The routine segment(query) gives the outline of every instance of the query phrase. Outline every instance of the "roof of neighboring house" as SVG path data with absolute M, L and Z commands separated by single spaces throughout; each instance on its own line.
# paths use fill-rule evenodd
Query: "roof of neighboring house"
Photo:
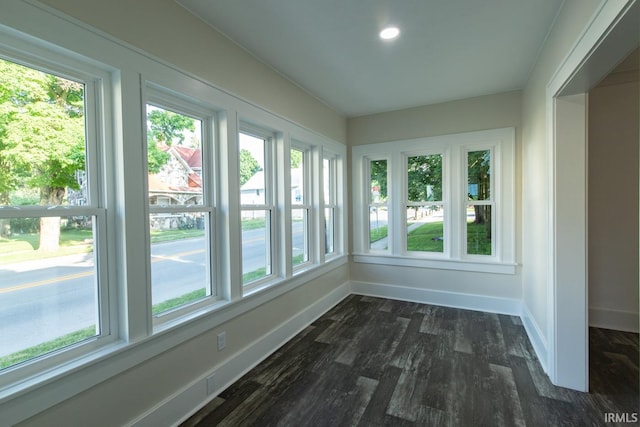
M 186 178 L 187 185 L 178 186 L 169 184 L 162 179 L 159 174 L 149 174 L 148 183 L 150 193 L 202 193 L 202 179 L 193 169 L 202 169 L 202 156 L 200 148 L 193 148 L 181 146 L 163 146 L 158 147 L 159 149 L 168 153 L 176 158 L 183 166 L 187 175 Z

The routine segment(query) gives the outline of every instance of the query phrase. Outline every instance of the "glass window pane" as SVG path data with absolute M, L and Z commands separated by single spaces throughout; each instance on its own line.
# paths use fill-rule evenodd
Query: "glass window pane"
M 406 211 L 407 219 L 407 251 L 438 252 L 442 253 L 444 250 L 444 209 L 442 205 L 436 206 L 408 206 Z
M 302 264 L 309 261 L 308 238 L 308 209 L 292 209 L 292 265 L 294 266 Z
M 476 205 L 467 207 L 467 254 L 484 255 L 492 255 L 492 207 L 488 205 Z
M 242 254 L 243 276 L 243 285 L 267 276 L 271 274 L 270 239 L 270 210 L 243 210 L 241 222 L 242 234 Z
M 438 154 L 437 155 L 415 156 L 407 158 L 408 184 L 408 201 L 413 202 L 442 201 L 442 155 Z
M 265 158 L 265 140 L 241 132 L 239 137 L 240 157 L 240 196 L 242 205 L 264 205 L 267 199 L 265 193 L 268 189 L 265 183 L 265 174 L 264 170 Z
M 290 169 L 291 177 L 291 204 L 303 204 L 307 203 L 304 192 L 305 188 L 304 176 L 305 172 L 304 152 L 292 148 L 291 153 L 291 165 Z
M 202 121 L 187 116 L 147 104 L 147 147 L 149 204 L 154 205 L 170 206 L 175 205 L 203 205 L 202 156 L 201 142 L 202 138 Z
M 386 206 L 370 206 L 369 231 L 370 238 L 369 243 L 370 250 L 388 250 L 388 210 Z
M 0 344 L 0 369 L 28 360 L 82 341 L 99 334 L 99 319 L 96 265 L 94 257 L 94 245 L 95 233 L 92 227 L 96 217 L 15 218 L 0 220 L 11 231 L 0 238 Z
M 370 191 L 371 189 L 370 199 L 371 203 L 385 203 L 388 197 L 387 186 L 387 160 L 375 160 L 370 162 Z
M 333 180 L 333 174 L 332 161 L 329 159 L 323 159 L 323 193 L 324 201 L 325 205 L 330 205 L 334 203 L 332 184 Z
M 325 208 L 324 213 L 325 217 L 324 222 L 325 220 L 325 254 L 329 254 L 334 252 L 334 239 L 335 241 L 334 232 L 334 208 Z
M 84 105 L 85 91 L 84 84 L 56 76 L 0 59 L 0 205 L 43 205 L 47 206 L 66 205 L 84 205 L 88 203 L 86 172 L 85 109 Z
M 156 315 L 201 299 L 210 294 L 208 267 L 207 244 L 205 237 L 208 219 L 208 213 L 155 213 L 150 215 L 151 235 L 152 313 Z
M 491 188 L 491 150 L 483 150 L 481 151 L 476 151 L 468 152 L 467 156 L 468 170 L 468 196 L 470 200 L 491 200 L 491 196 L 490 192 Z

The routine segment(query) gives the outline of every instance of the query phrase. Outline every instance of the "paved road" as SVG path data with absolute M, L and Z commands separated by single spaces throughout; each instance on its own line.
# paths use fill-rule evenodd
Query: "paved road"
M 97 323 L 97 299 L 92 254 L 82 254 L 0 267 L 0 356 L 12 353 Z M 193 238 L 152 245 L 152 300 L 153 304 L 202 288 L 206 280 L 206 247 L 204 238 Z M 264 228 L 244 231 L 243 272 L 250 272 L 265 265 L 265 235 Z M 298 253 L 303 244 L 301 229 L 303 223 L 294 223 L 294 255 Z

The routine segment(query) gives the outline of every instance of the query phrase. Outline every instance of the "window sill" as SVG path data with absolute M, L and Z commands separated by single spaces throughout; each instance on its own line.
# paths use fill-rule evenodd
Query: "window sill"
M 425 268 L 487 273 L 513 275 L 516 273 L 517 264 L 513 263 L 455 259 L 423 259 L 412 257 L 365 253 L 367 254 L 353 254 L 353 260 L 355 263 L 388 265 L 399 266 Z

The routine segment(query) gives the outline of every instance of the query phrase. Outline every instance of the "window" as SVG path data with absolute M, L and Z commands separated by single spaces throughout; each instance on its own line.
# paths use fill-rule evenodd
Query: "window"
M 389 249 L 388 236 L 388 219 L 389 215 L 388 204 L 388 161 L 384 159 L 368 161 L 369 177 L 369 216 L 368 220 L 369 228 L 369 250 L 381 250 L 385 251 Z
M 443 253 L 445 240 L 444 217 L 445 205 L 443 199 L 443 154 L 438 154 L 407 156 L 405 168 L 407 174 L 406 201 L 406 250 L 410 252 L 415 251 L 422 252 Z
M 467 220 L 466 229 L 466 253 L 472 255 L 490 255 L 494 253 L 493 247 L 494 223 L 492 213 L 494 209 L 492 194 L 491 166 L 492 160 L 491 149 L 466 152 L 468 195 L 468 200 L 465 211 Z
M 210 178 L 212 161 L 202 161 L 208 158 L 213 144 L 209 130 L 212 119 L 195 111 L 190 114 L 183 112 L 179 107 L 194 108 L 184 101 L 167 97 L 162 94 L 151 91 L 151 100 L 146 107 L 147 133 L 147 154 L 151 276 L 152 314 L 157 317 L 170 313 L 215 294 L 215 265 L 211 245 L 213 205 Z
M 105 186 L 102 176 L 100 159 L 104 156 L 97 111 L 102 100 L 98 96 L 102 76 L 99 71 L 77 72 L 54 67 L 43 68 L 0 59 L 0 278 L 0 371 L 19 364 L 37 359 L 64 357 L 97 344 L 110 334 L 106 253 L 107 214 L 103 197 Z M 84 70 L 83 64 L 78 64 L 76 70 Z
M 309 152 L 301 145 L 297 143 L 297 148 L 291 148 L 290 153 L 291 219 L 292 252 L 291 257 L 293 267 L 299 266 L 309 262 L 310 258 L 309 254 L 310 244 L 309 245 L 312 199 L 309 184 L 309 164 L 310 160 Z
M 336 253 L 337 249 L 336 238 L 337 240 L 337 211 L 338 207 L 337 198 L 337 161 L 335 156 L 329 156 L 323 158 L 323 189 L 324 211 L 324 233 L 325 239 L 324 243 L 325 251 L 325 256 L 330 256 Z
M 512 273 L 515 265 L 514 162 L 514 130 L 510 128 L 353 147 L 354 189 L 354 224 L 369 224 L 355 227 L 354 249 L 356 262 L 397 263 L 404 265 Z
M 242 235 L 242 285 L 254 284 L 263 280 L 273 274 L 274 259 L 273 247 L 275 234 L 273 228 L 275 223 L 274 188 L 272 175 L 272 152 L 273 137 L 260 130 L 254 130 L 246 127 L 239 133 L 241 223 Z

